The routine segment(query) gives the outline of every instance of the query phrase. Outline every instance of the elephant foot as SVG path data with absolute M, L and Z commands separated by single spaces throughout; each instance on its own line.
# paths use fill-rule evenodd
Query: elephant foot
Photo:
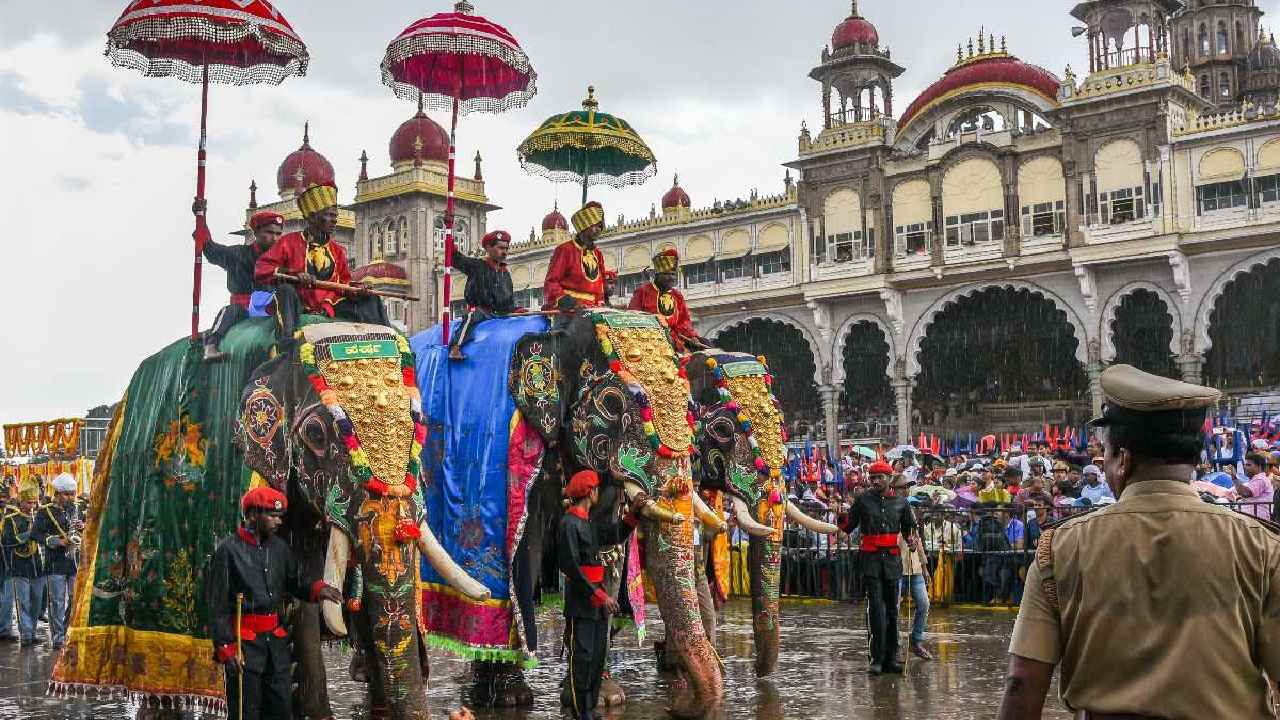
M 467 692 L 469 702 L 475 707 L 529 707 L 533 705 L 534 697 L 532 688 L 528 685 L 520 668 L 515 664 L 478 661 L 472 663 L 473 683 Z
M 351 658 L 349 662 L 349 674 L 352 681 L 357 683 L 368 684 L 368 674 L 364 652 L 358 649 L 354 649 L 351 654 Z
M 374 705 L 369 708 L 369 720 L 390 720 L 392 714 L 390 706 L 380 705 Z
M 617 707 L 626 703 L 626 696 L 625 692 L 619 684 L 613 680 L 610 674 L 607 671 L 603 674 L 599 694 L 599 705 L 603 707 Z
M 724 710 L 717 702 L 708 703 L 702 700 L 694 690 L 685 671 L 681 669 L 671 681 L 670 686 L 672 702 L 667 711 L 674 717 L 683 720 L 703 720 L 719 716 L 712 713 L 718 708 Z

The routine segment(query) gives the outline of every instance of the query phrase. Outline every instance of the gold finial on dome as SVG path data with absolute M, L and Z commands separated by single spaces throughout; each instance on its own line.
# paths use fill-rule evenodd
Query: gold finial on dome
M 473 15 L 475 11 L 475 6 L 466 0 L 461 0 L 455 4 L 455 12 L 461 14 Z
M 582 107 L 586 110 L 598 110 L 599 104 L 594 95 L 595 91 L 594 86 L 589 86 L 587 98 L 583 100 Z
M 964 51 L 965 46 L 958 46 L 956 66 L 964 65 L 984 59 L 1009 56 L 1007 41 L 1007 36 L 1002 35 L 998 47 L 994 33 L 989 33 L 983 26 L 977 35 L 976 50 L 974 39 L 970 38 L 967 43 L 967 55 Z
M 985 28 L 980 28 L 978 35 L 978 54 L 980 55 L 985 54 L 986 50 L 985 39 Z
M 858 0 L 852 0 L 851 5 L 851 16 L 855 17 L 859 17 Z

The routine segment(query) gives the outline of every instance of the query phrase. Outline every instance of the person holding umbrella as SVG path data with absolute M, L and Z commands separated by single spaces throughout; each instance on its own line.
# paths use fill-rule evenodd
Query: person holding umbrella
M 562 314 L 557 324 L 565 324 L 564 315 L 571 315 L 580 307 L 598 307 L 604 305 L 606 268 L 603 255 L 595 244 L 605 225 L 604 209 L 600 203 L 591 201 L 573 215 L 572 222 L 576 231 L 575 237 L 557 247 L 552 256 L 544 282 L 545 310 L 559 310 Z
M 254 282 L 255 267 L 258 258 L 273 247 L 283 232 L 284 218 L 280 214 L 270 211 L 261 211 L 253 215 L 248 222 L 249 231 L 254 235 L 254 241 L 248 244 L 224 245 L 211 240 L 207 241 L 203 249 L 204 258 L 227 272 L 227 288 L 232 301 L 218 313 L 212 328 L 203 334 L 204 360 L 208 362 L 217 362 L 226 358 L 227 354 L 220 351 L 219 346 L 221 341 L 235 324 L 250 316 L 249 310 L 251 294 L 257 288 Z M 193 205 L 193 212 L 202 214 L 207 208 L 207 202 L 198 198 Z
M 451 341 L 449 355 L 450 360 L 459 361 L 466 359 L 460 350 L 470 331 L 476 325 L 490 319 L 522 312 L 515 304 L 513 285 L 506 259 L 512 241 L 508 232 L 501 230 L 496 230 L 487 234 L 481 241 L 486 256 L 482 259 L 470 257 L 464 254 L 456 254 L 453 259 L 457 269 L 468 276 L 469 280 L 465 290 L 465 298 L 469 311 L 460 331 Z

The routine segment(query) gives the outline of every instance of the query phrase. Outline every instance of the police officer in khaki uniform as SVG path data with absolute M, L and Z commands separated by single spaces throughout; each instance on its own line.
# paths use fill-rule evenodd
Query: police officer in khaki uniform
M 1060 665 L 1060 698 L 1082 720 L 1273 718 L 1267 679 L 1280 677 L 1280 538 L 1258 519 L 1201 501 L 1189 485 L 1202 446 L 1201 429 L 1207 408 L 1219 399 L 1219 391 L 1147 374 L 1125 364 L 1105 370 L 1100 379 L 1107 404 L 1104 416 L 1094 421 L 1104 448 L 1104 470 L 1120 501 L 1043 533 L 1026 580 L 1025 592 L 1010 644 L 1010 667 L 999 720 L 1040 718 L 1054 667 Z

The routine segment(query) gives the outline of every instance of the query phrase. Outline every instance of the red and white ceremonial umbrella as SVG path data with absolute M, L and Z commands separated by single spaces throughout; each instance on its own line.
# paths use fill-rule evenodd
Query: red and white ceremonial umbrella
M 381 67 L 384 81 L 401 98 L 412 100 L 422 99 L 431 108 L 452 111 L 449 149 L 442 319 L 444 345 L 449 343 L 452 257 L 454 249 L 455 173 L 457 115 L 473 112 L 501 112 L 526 105 L 536 93 L 536 74 L 526 54 L 512 35 L 503 27 L 475 14 L 473 4 L 464 0 L 455 4 L 453 12 L 439 13 L 414 22 L 390 43 Z
M 205 199 L 208 90 L 209 82 L 237 85 L 260 84 L 278 85 L 289 75 L 304 75 L 310 59 L 305 45 L 282 14 L 267 0 L 132 0 L 109 32 L 106 53 L 114 66 L 136 69 L 148 77 L 171 77 L 202 85 L 201 125 L 198 152 L 196 199 Z M 210 236 L 203 210 L 196 217 L 191 340 L 198 340 L 203 249 Z

